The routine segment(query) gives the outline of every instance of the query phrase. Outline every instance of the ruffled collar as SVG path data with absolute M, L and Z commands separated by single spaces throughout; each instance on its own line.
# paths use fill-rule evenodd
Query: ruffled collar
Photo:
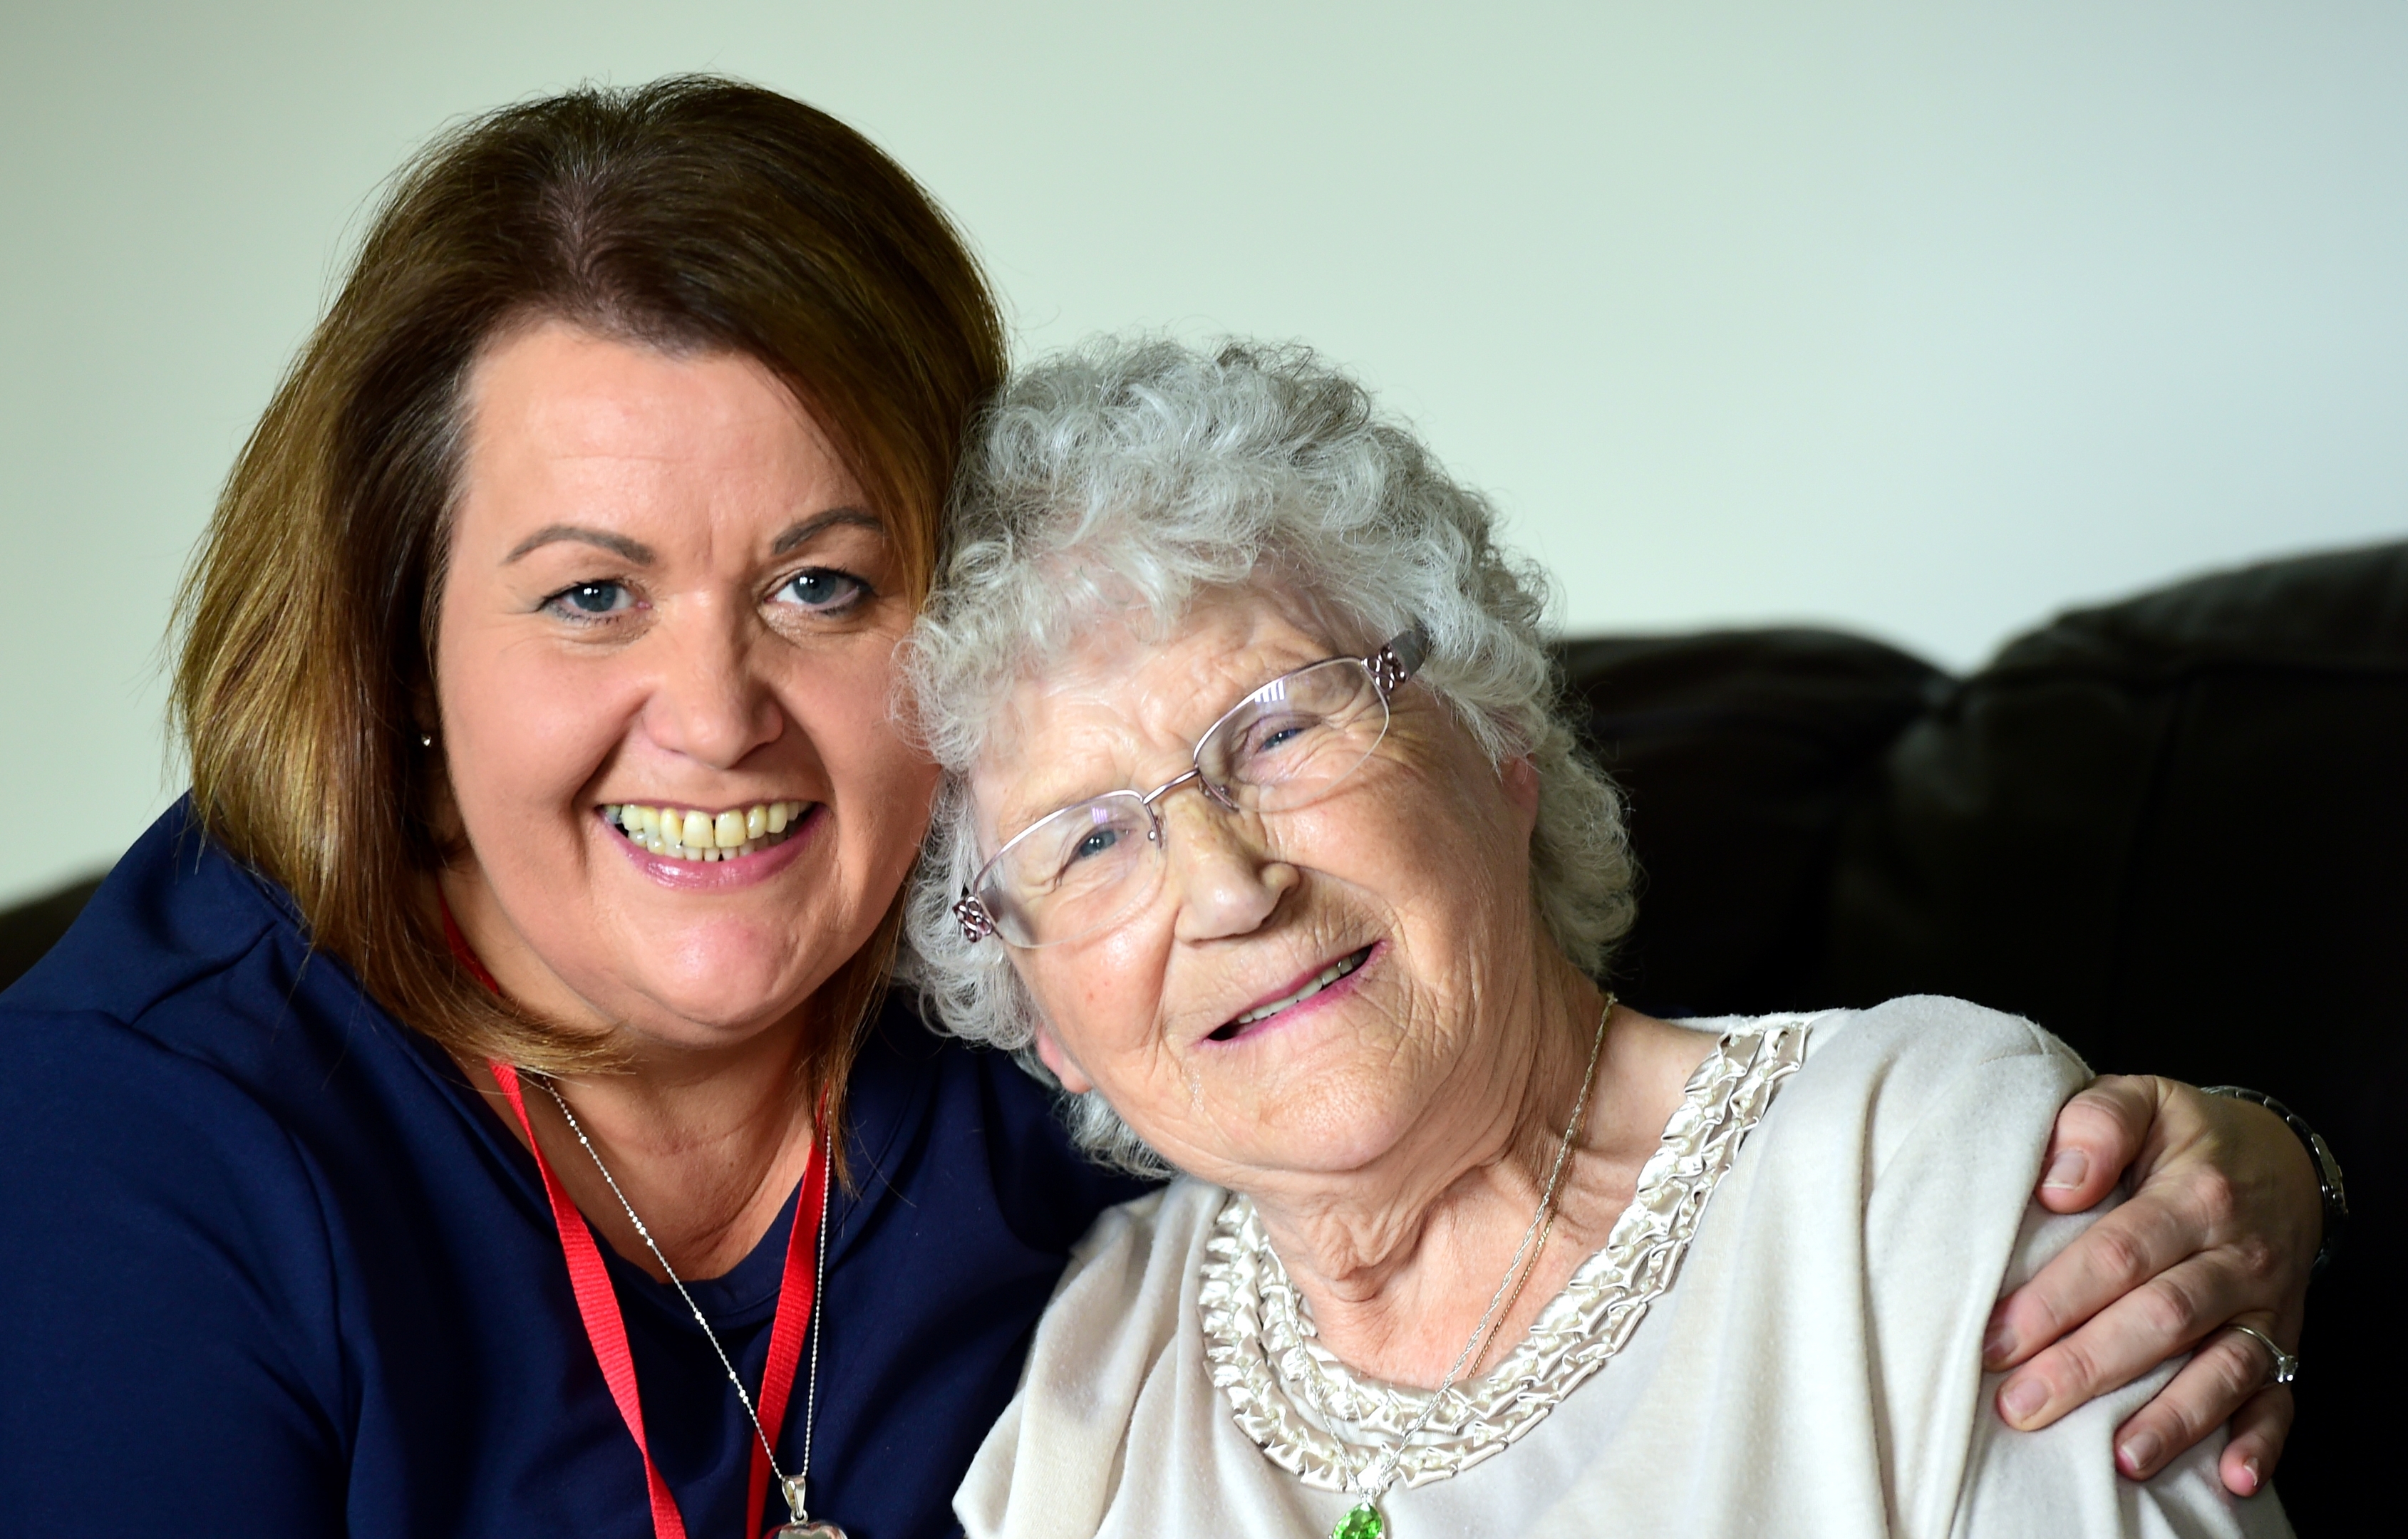
M 1477 1380 L 1450 1389 L 1398 1464 L 1396 1479 L 1408 1488 L 1440 1480 L 1490 1458 L 1527 1432 L 1625 1347 L 1654 1300 L 1670 1289 L 1711 1193 L 1783 1081 L 1803 1062 L 1809 1026 L 1805 1018 L 1764 1018 L 1724 1035 L 1694 1074 L 1605 1246 L 1587 1260 L 1504 1360 Z M 1273 1461 L 1313 1489 L 1346 1491 L 1423 1413 L 1429 1392 L 1359 1378 L 1320 1344 L 1309 1312 L 1270 1246 L 1251 1199 L 1232 1193 L 1218 1213 L 1202 1264 L 1200 1300 L 1205 1350 L 1213 1383 L 1226 1394 L 1237 1424 Z

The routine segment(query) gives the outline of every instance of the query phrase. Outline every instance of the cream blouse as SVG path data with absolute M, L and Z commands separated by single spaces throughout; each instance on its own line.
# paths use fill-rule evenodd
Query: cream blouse
M 1864 1012 L 1691 1023 L 1718 1033 L 1610 1236 L 1495 1370 L 1444 1396 L 1380 1503 L 1391 1539 L 1650 1534 L 2288 1534 L 2274 1497 L 2234 1501 L 2215 1478 L 2216 1437 L 2143 1485 L 2114 1474 L 2114 1428 L 2172 1375 L 2171 1366 L 2033 1434 L 1999 1423 L 1978 1349 L 1991 1303 L 2069 1242 L 2094 1216 L 2050 1217 L 2028 1201 L 2056 1108 L 2087 1074 L 2066 1047 L 2028 1023 L 1951 1000 L 1916 997 Z M 954 1502 L 970 1539 L 1214 1539 L 1326 1535 L 1357 1499 L 1350 1485 L 1423 1411 L 1426 1394 L 1356 1377 L 1325 1349 L 1245 1198 L 1186 1180 L 1102 1216 L 1079 1250 L 1037 1334 L 1020 1392 L 986 1440 Z

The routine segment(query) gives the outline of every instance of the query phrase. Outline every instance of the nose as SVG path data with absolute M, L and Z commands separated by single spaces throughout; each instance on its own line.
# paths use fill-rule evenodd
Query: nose
M 1260 830 L 1252 818 L 1227 811 L 1200 791 L 1196 796 L 1173 795 L 1159 805 L 1165 825 L 1169 886 L 1177 905 L 1174 933 L 1182 941 L 1206 941 L 1249 934 L 1268 921 L 1283 896 L 1301 882 L 1297 868 L 1269 853 L 1256 836 Z
M 776 697 L 752 664 L 753 637 L 742 618 L 715 604 L 698 604 L 668 618 L 652 638 L 656 670 L 644 713 L 645 729 L 660 747 L 716 769 L 732 768 L 759 748 L 776 740 L 784 730 L 784 714 Z

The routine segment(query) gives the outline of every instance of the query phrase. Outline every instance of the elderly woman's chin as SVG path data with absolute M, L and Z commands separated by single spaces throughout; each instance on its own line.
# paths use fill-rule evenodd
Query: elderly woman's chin
M 1373 1164 L 1395 1150 L 1444 1098 L 1455 1075 L 1426 1033 L 1413 1033 L 1398 1019 L 1396 978 L 1381 976 L 1396 965 L 1395 947 L 1381 942 L 1354 974 L 1329 986 L 1325 996 L 1303 1001 L 1224 1040 L 1197 1042 L 1181 1094 L 1164 1096 L 1137 1086 L 1119 1107 L 1140 1136 L 1183 1170 L 1226 1185 L 1284 1174 L 1342 1174 Z
M 1368 1170 L 1395 1156 L 1424 1115 L 1426 1098 L 1400 1097 L 1380 1082 L 1377 1066 L 1367 1062 L 1354 1072 L 1329 1073 L 1266 1086 L 1259 1104 L 1243 1119 L 1225 1118 L 1213 1131 L 1213 1154 L 1196 1154 L 1192 1173 L 1217 1185 L 1242 1185 L 1256 1189 L 1280 1184 L 1282 1176 L 1327 1177 Z

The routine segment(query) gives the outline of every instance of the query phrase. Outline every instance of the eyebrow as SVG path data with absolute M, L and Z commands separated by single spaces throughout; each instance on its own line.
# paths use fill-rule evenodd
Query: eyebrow
M 770 551 L 774 555 L 783 555 L 802 546 L 827 528 L 842 525 L 866 528 L 883 536 L 886 531 L 882 521 L 866 510 L 851 506 L 842 506 L 818 514 L 791 525 L 773 541 Z
M 649 566 L 655 562 L 655 551 L 645 544 L 608 531 L 566 524 L 553 524 L 538 531 L 512 549 L 502 564 L 507 565 L 547 545 L 563 542 L 583 543 L 609 551 L 639 566 Z
M 612 552 L 636 564 L 649 566 L 657 559 L 652 547 L 615 533 L 583 526 L 552 524 L 536 532 L 511 549 L 502 564 L 512 563 L 540 548 L 561 542 L 583 543 Z M 829 527 L 843 525 L 863 527 L 883 535 L 886 531 L 882 522 L 866 510 L 846 506 L 826 511 L 791 525 L 773 541 L 770 553 L 781 556 L 801 546 Z

